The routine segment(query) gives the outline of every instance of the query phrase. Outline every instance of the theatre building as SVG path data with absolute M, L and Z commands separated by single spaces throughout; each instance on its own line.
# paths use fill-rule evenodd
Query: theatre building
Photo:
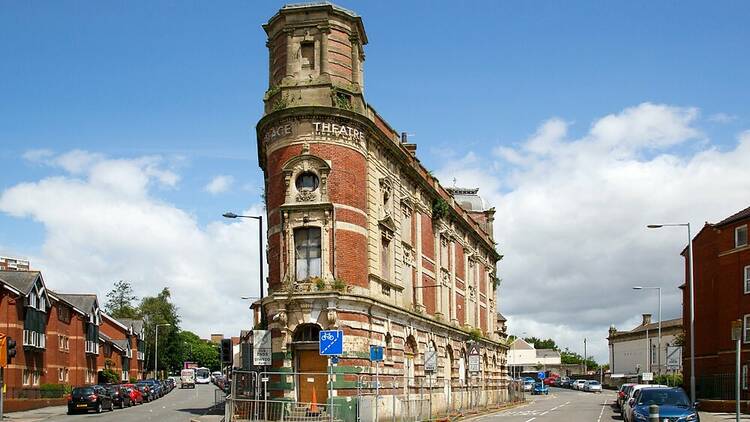
M 331 329 L 344 330 L 344 353 L 334 369 L 337 376 L 331 401 L 350 401 L 356 390 L 345 374 L 374 373 L 376 369 L 367 357 L 370 344 L 385 347 L 385 360 L 380 366 L 381 374 L 402 377 L 401 388 L 408 389 L 425 376 L 425 352 L 437 350 L 437 366 L 431 376 L 447 407 L 467 384 L 485 385 L 489 400 L 505 400 L 506 347 L 497 333 L 496 265 L 500 258 L 492 231 L 495 209 L 486 207 L 476 189 L 446 188 L 417 160 L 416 147 L 394 129 L 364 100 L 364 47 L 368 41 L 360 16 L 331 4 L 285 6 L 263 26 L 268 36 L 268 89 L 264 97 L 265 113 L 257 125 L 259 163 L 264 173 L 268 230 L 269 294 L 261 301 L 273 338 L 273 366 L 292 372 L 325 372 L 329 361 L 318 353 L 318 331 Z M 272 394 L 305 402 L 329 400 L 326 383 L 292 376 L 272 388 Z M 468 372 L 468 342 L 477 341 L 481 356 L 481 370 Z

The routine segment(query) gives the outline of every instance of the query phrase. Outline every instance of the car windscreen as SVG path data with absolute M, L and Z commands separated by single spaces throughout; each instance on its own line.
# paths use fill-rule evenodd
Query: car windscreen
M 647 389 L 641 390 L 638 401 L 638 405 L 669 405 L 690 407 L 690 402 L 686 394 L 682 390 L 663 389 Z
M 87 388 L 74 388 L 72 391 L 72 396 L 75 397 L 86 396 L 94 394 L 94 389 L 90 387 L 85 387 Z
M 599 385 L 599 382 L 597 381 L 589 381 L 588 384 L 591 385 Z

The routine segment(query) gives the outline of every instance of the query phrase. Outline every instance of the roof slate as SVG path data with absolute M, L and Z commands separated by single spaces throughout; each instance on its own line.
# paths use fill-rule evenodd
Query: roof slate
M 129 327 L 132 326 L 134 334 L 140 334 L 143 329 L 144 321 L 140 319 L 117 318 L 117 321 Z
M 55 292 L 54 295 L 64 300 L 80 310 L 87 313 L 91 312 L 98 297 L 94 294 L 71 294 L 61 293 Z
M 718 223 L 714 224 L 715 227 L 721 226 L 735 222 L 746 218 L 750 218 L 750 206 L 726 218 Z
M 0 271 L 0 281 L 4 282 L 17 290 L 21 291 L 25 295 L 29 293 L 36 280 L 40 275 L 40 271 L 14 271 Z

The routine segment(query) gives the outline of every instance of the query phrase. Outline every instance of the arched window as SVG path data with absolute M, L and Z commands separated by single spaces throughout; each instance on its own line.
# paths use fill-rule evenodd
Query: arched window
M 449 344 L 446 348 L 446 361 L 444 367 L 444 372 L 443 376 L 448 384 L 452 378 L 453 358 L 453 352 L 452 348 Z
M 414 367 L 415 357 L 417 353 L 417 344 L 415 339 L 413 335 L 409 335 L 406 340 L 404 351 L 404 355 L 405 375 L 408 379 L 408 385 L 415 385 L 414 375 L 415 377 L 415 369 Z
M 459 353 L 461 353 L 459 360 L 458 376 L 460 384 L 465 386 L 467 378 L 466 357 L 466 352 L 467 351 L 463 350 Z
M 308 171 L 302 173 L 296 178 L 295 183 L 296 188 L 300 191 L 314 191 L 318 188 L 319 184 L 319 179 L 317 175 L 312 172 Z
M 317 324 L 307 323 L 309 324 L 302 324 L 297 326 L 294 332 L 293 337 L 293 342 L 318 342 L 321 329 Z

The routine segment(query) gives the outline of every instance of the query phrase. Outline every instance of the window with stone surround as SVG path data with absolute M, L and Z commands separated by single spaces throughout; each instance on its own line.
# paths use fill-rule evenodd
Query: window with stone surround
M 315 43 L 312 41 L 305 41 L 300 44 L 301 66 L 304 69 L 315 69 Z
M 744 293 L 746 294 L 750 293 L 750 265 L 744 267 Z
M 412 245 L 412 210 L 407 207 L 402 207 L 401 231 L 402 241 L 407 244 Z
M 321 229 L 318 227 L 306 227 L 294 229 L 295 250 L 296 278 L 298 281 L 321 276 Z
M 442 268 L 449 269 L 450 267 L 450 243 L 445 236 L 440 236 L 440 264 Z
M 392 336 L 389 331 L 385 336 L 384 341 L 385 339 L 385 361 L 388 362 L 393 362 L 393 341 Z

